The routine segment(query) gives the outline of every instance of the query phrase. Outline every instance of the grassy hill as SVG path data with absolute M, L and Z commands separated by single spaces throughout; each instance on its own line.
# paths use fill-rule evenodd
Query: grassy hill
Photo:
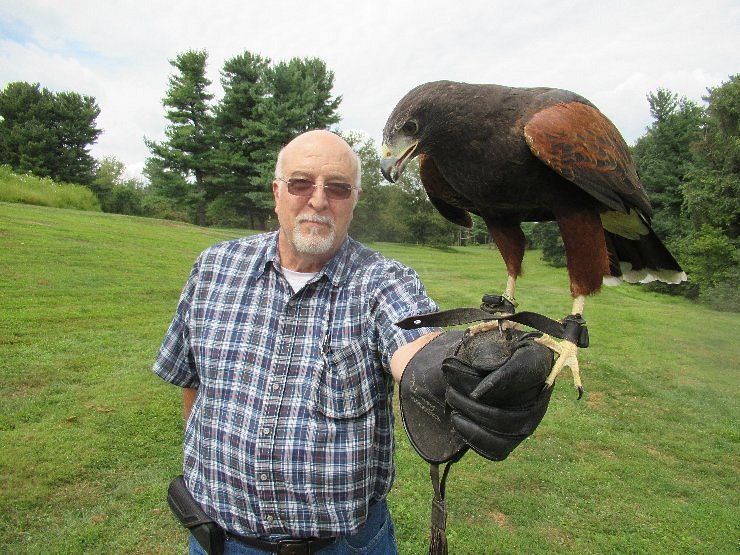
M 185 224 L 88 212 L 0 203 L 0 515 L 0 545 L 9 553 L 183 553 L 185 534 L 170 514 L 165 501 L 166 485 L 180 469 L 182 427 L 179 391 L 157 378 L 149 371 L 191 265 L 201 248 L 244 232 L 198 228 Z M 740 315 L 714 312 L 681 299 L 648 293 L 637 287 L 610 288 L 587 302 L 585 314 L 591 333 L 591 348 L 580 351 L 586 396 L 578 403 L 567 372 L 560 378 L 547 415 L 537 432 L 502 463 L 491 463 L 471 453 L 452 468 L 448 488 L 450 553 L 737 553 L 740 534 L 738 502 L 738 384 Z M 440 249 L 380 244 L 371 246 L 418 269 L 430 292 L 444 308 L 478 305 L 482 293 L 502 291 L 506 277 L 498 254 L 485 247 Z M 431 495 L 427 468 L 398 428 L 398 475 L 391 502 L 401 554 L 426 553 Z M 561 318 L 571 308 L 566 273 L 546 266 L 530 251 L 518 292 L 520 308 Z

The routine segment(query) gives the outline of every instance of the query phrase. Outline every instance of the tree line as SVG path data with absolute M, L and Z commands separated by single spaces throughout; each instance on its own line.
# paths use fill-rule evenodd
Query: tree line
M 168 90 L 163 102 L 169 123 L 165 131 L 166 139 L 160 142 L 145 141 L 153 154 L 147 161 L 145 172 L 150 181 L 153 194 L 161 197 L 167 204 L 185 210 L 198 225 L 236 225 L 256 229 L 265 229 L 271 216 L 272 196 L 270 185 L 276 151 L 298 133 L 314 128 L 327 128 L 341 120 L 337 110 L 342 97 L 332 98 L 334 75 L 319 58 L 293 59 L 276 63 L 248 51 L 225 61 L 221 71 L 222 99 L 214 105 L 206 76 L 207 51 L 186 51 L 170 62 L 177 71 L 170 77 Z
M 189 50 L 169 61 L 173 68 L 163 102 L 167 122 L 164 141 L 144 140 L 150 151 L 144 170 L 146 182 L 124 178 L 125 166 L 113 157 L 94 161 L 88 150 L 101 134 L 94 121 L 101 111 L 93 98 L 72 92 L 54 93 L 34 84 L 10 82 L 0 94 L 0 164 L 55 180 L 83 184 L 94 191 L 105 211 L 181 220 L 199 224 L 262 230 L 275 228 L 271 185 L 277 151 L 299 132 L 315 128 L 329 128 L 341 134 L 355 148 L 363 162 L 362 192 L 349 233 L 360 240 L 442 245 L 490 242 L 484 223 L 475 216 L 473 230 L 464 230 L 446 221 L 430 204 L 415 172 L 406 172 L 399 183 L 385 183 L 379 171 L 379 151 L 373 140 L 358 132 L 343 133 L 337 126 L 342 96 L 332 97 L 334 75 L 319 58 L 309 58 L 275 62 L 247 51 L 225 61 L 219 73 L 223 96 L 217 101 L 206 76 L 208 52 Z M 647 95 L 653 122 L 631 150 L 654 208 L 653 226 L 689 273 L 691 282 L 681 287 L 649 287 L 702 299 L 719 308 L 740 310 L 737 291 L 740 281 L 738 238 L 740 203 L 740 77 L 735 74 L 722 84 L 708 90 L 703 106 L 662 88 Z M 525 231 L 531 247 L 542 248 L 544 259 L 555 265 L 564 265 L 564 252 L 556 226 L 551 223 L 525 224 Z

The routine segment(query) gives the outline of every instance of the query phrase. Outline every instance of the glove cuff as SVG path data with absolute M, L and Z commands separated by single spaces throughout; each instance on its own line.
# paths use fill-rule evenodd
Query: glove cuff
M 467 450 L 466 442 L 454 430 L 447 407 L 445 397 L 447 385 L 441 366 L 441 361 L 454 353 L 464 334 L 460 329 L 444 332 L 428 343 L 410 360 L 402 376 L 399 386 L 399 399 L 402 422 L 412 445 L 422 458 L 431 463 L 437 464 L 458 460 Z

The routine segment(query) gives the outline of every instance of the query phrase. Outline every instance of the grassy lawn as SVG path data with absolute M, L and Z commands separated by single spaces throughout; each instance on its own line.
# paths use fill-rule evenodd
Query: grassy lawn
M 184 553 L 186 536 L 169 512 L 164 496 L 168 482 L 181 468 L 180 392 L 157 378 L 149 371 L 195 256 L 207 245 L 244 234 L 239 231 L 204 229 L 179 223 L 0 202 L 0 545 L 6 553 Z M 560 378 L 548 414 L 537 432 L 504 462 L 493 463 L 471 453 L 453 467 L 448 483 L 448 537 L 453 554 L 524 553 L 738 553 L 740 534 L 738 499 L 738 380 L 740 315 L 715 312 L 680 299 L 649 293 L 637 287 L 609 288 L 587 302 L 585 313 L 591 334 L 591 348 L 581 351 L 585 398 L 578 402 L 567 372 Z M 445 308 L 477 305 L 483 293 L 500 293 L 506 282 L 499 254 L 485 247 L 438 249 L 377 243 L 371 246 L 418 269 L 431 294 Z M 427 468 L 398 428 L 397 481 L 390 500 L 401 554 L 426 554 L 431 494 Z M 518 291 L 519 308 L 561 318 L 571 306 L 565 272 L 542 265 L 537 252 L 529 252 Z

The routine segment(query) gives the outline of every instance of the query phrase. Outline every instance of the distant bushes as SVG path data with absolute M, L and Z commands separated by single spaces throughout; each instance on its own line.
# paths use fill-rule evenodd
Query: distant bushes
M 95 194 L 86 186 L 54 182 L 48 178 L 40 178 L 30 175 L 19 175 L 14 173 L 9 166 L 0 165 L 0 201 L 5 202 L 21 203 L 60 208 L 67 208 L 91 211 L 101 211 L 101 206 Z

